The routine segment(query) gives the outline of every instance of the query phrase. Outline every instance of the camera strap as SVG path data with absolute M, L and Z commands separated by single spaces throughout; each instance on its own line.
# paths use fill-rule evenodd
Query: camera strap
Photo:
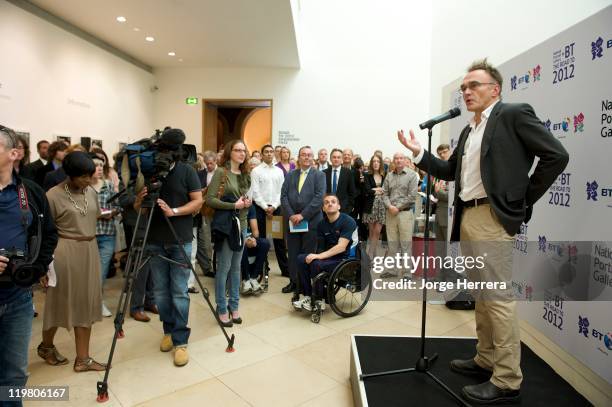
M 27 231 L 28 223 L 28 216 L 30 212 L 29 207 L 27 193 L 24 184 L 20 182 L 17 188 L 18 194 L 18 198 L 21 214 L 21 221 L 23 226 Z

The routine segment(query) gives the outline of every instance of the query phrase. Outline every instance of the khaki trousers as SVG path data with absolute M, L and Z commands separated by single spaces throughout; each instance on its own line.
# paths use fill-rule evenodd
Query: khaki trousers
M 395 255 L 395 253 L 408 253 L 408 255 L 412 255 L 411 250 L 412 239 L 414 224 L 414 215 L 413 210 L 401 211 L 393 217 L 387 209 L 386 216 L 386 228 L 387 240 L 389 248 L 389 255 Z
M 496 291 L 489 296 L 481 291 L 475 295 L 476 299 L 475 318 L 478 342 L 476 348 L 477 353 L 474 359 L 477 364 L 494 372 L 490 381 L 500 389 L 519 389 L 522 381 L 522 373 L 520 367 L 520 334 L 516 309 L 516 304 L 508 294 L 507 300 L 502 292 Z M 487 253 L 484 262 L 485 266 L 482 270 L 473 269 L 468 271 L 468 278 L 472 281 L 506 281 L 508 288 L 507 293 L 511 293 L 512 267 L 512 245 L 515 238 L 506 232 L 489 204 L 485 204 L 470 208 L 464 208 L 460 228 L 461 250 L 463 256 L 478 256 Z

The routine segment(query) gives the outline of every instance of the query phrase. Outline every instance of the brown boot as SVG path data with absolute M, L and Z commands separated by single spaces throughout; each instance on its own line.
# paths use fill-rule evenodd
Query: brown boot
M 150 321 L 150 317 L 145 313 L 142 311 L 138 311 L 134 312 L 130 312 L 130 316 L 134 319 L 140 322 L 148 322 Z

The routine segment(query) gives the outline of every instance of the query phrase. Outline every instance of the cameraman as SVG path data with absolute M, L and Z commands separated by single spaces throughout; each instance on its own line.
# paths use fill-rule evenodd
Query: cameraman
M 160 319 L 163 323 L 164 336 L 160 345 L 160 350 L 165 353 L 175 348 L 174 361 L 175 366 L 185 366 L 188 362 L 187 346 L 190 330 L 187 326 L 189 310 L 188 282 L 191 270 L 187 264 L 190 258 L 193 234 L 193 219 L 192 214 L 199 211 L 202 204 L 201 184 L 194 168 L 180 161 L 181 147 L 185 140 L 185 133 L 179 129 L 165 129 L 158 143 L 156 161 L 171 156 L 171 162 L 168 174 L 163 181 L 154 210 L 146 248 L 151 257 L 150 264 L 153 281 L 155 301 L 159 311 Z M 146 188 L 138 194 L 134 206 L 137 211 L 141 206 L 143 199 L 147 194 Z M 180 241 L 176 241 L 164 217 L 168 217 Z M 168 262 L 160 256 L 173 260 L 181 265 Z M 184 257 L 179 243 L 186 252 L 187 258 Z
M 57 241 L 57 233 L 50 216 L 48 204 L 43 190 L 33 182 L 19 177 L 13 170 L 13 165 L 19 155 L 17 147 L 18 141 L 14 131 L 0 125 L 0 249 L 7 251 L 20 250 L 32 262 L 36 270 L 35 281 L 44 275 L 51 260 Z M 28 350 L 31 334 L 33 314 L 31 287 L 21 287 L 12 283 L 9 276 L 11 263 L 17 259 L 0 256 L 0 336 L 2 343 L 0 350 L 0 386 L 25 386 L 27 380 Z M 41 243 L 37 258 L 30 259 L 36 249 L 29 244 L 35 236 Z M 24 193 L 23 199 L 19 198 Z

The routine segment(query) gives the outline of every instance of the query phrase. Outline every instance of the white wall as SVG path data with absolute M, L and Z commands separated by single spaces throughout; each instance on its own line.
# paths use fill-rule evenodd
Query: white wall
M 245 98 L 273 98 L 273 142 L 277 143 L 279 131 L 289 131 L 300 139 L 289 144 L 294 153 L 305 143 L 315 147 L 351 147 L 368 159 L 375 149 L 382 148 L 386 155 L 390 155 L 399 148 L 395 133 L 398 128 L 412 126 L 427 117 L 429 109 L 429 76 L 431 17 L 431 5 L 424 3 L 384 0 L 374 4 L 368 0 L 309 0 L 300 2 L 296 11 L 301 69 L 201 69 L 167 68 L 154 70 L 159 90 L 155 95 L 156 126 L 170 125 L 184 128 L 189 141 L 201 147 L 202 121 L 202 105 L 190 106 L 185 104 L 185 97 L 240 99 Z
M 7 2 L 0 1 L 0 123 L 18 130 L 30 132 L 30 141 L 33 146 L 32 160 L 37 159 L 35 143 L 43 138 L 52 141 L 53 134 L 70 135 L 74 144 L 80 142 L 80 136 L 103 140 L 104 149 L 111 156 L 117 149 L 117 142 L 137 139 L 149 136 L 153 128 L 153 100 L 150 88 L 154 82 L 153 75 Z
M 450 82 L 465 74 L 465 70 L 474 60 L 489 56 L 489 61 L 498 65 L 525 51 L 611 4 L 610 0 L 565 1 L 553 0 L 466 0 L 462 1 L 450 0 L 434 0 L 433 5 L 433 20 L 431 64 L 430 112 L 433 116 L 447 107 L 442 105 L 442 88 Z M 434 132 L 434 140 L 437 140 L 437 132 Z M 464 116 L 455 120 L 464 120 Z

